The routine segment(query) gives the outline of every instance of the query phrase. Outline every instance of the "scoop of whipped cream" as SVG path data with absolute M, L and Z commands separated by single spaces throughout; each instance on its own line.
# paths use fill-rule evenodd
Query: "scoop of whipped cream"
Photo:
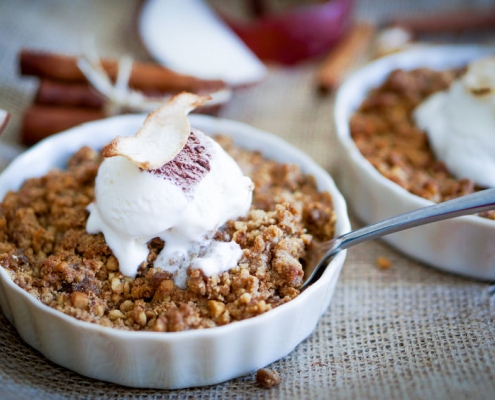
M 469 65 L 465 74 L 459 79 L 453 82 L 449 89 L 432 95 L 416 108 L 413 116 L 418 127 L 426 131 L 433 151 L 438 159 L 444 162 L 449 171 L 458 178 L 469 178 L 479 185 L 485 187 L 495 187 L 495 56 L 475 61 Z
M 235 161 L 212 139 L 198 130 L 186 126 L 182 128 L 189 130 L 184 144 L 175 144 L 182 147 L 177 153 L 165 148 L 171 159 L 156 169 L 156 163 L 147 169 L 142 166 L 149 165 L 145 160 L 148 146 L 153 146 L 152 153 L 156 156 L 156 147 L 160 140 L 152 140 L 144 133 L 137 134 L 133 139 L 144 137 L 144 142 L 130 142 L 132 146 L 113 143 L 106 149 L 124 148 L 124 154 L 106 157 L 99 168 L 95 184 L 95 201 L 88 206 L 90 214 L 86 228 L 89 233 L 102 233 L 119 262 L 119 269 L 124 275 L 135 276 L 142 262 L 146 261 L 149 253 L 147 242 L 159 236 L 166 244 L 154 262 L 154 267 L 172 272 L 176 285 L 186 287 L 187 267 L 200 268 L 206 276 L 225 271 L 236 265 L 243 252 L 235 242 L 217 242 L 212 239 L 215 231 L 227 221 L 246 215 L 251 205 L 253 185 L 252 181 L 242 173 Z M 170 123 L 166 117 L 144 122 L 155 131 L 152 135 L 181 135 L 176 132 L 177 124 Z M 156 124 L 165 125 L 172 128 L 158 129 Z M 175 139 L 167 144 L 182 142 Z M 126 153 L 126 146 L 132 149 Z M 173 112 L 170 118 L 175 118 Z

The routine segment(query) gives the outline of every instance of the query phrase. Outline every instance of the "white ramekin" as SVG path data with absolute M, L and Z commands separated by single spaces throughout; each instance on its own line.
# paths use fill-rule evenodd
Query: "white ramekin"
M 321 315 L 329 305 L 346 253 L 341 251 L 332 261 L 321 278 L 294 300 L 262 315 L 246 320 L 215 328 L 172 333 L 140 332 L 123 331 L 80 321 L 46 306 L 14 284 L 6 270 L 0 267 L 0 304 L 4 313 L 26 342 L 54 362 L 88 377 L 134 387 L 170 389 L 209 385 L 247 374 L 267 365 L 287 355 L 313 331 Z M 144 115 L 127 115 L 85 124 L 44 140 L 17 158 L 0 176 L 0 199 L 9 190 L 16 190 L 26 178 L 43 175 L 54 167 L 63 167 L 69 157 L 84 144 L 99 149 L 117 135 L 134 135 L 144 120 Z M 299 164 L 304 172 L 315 176 L 320 190 L 328 190 L 332 195 L 338 219 L 336 229 L 338 235 L 350 230 L 345 202 L 329 175 L 306 155 L 277 137 L 241 123 L 194 114 L 190 119 L 192 125 L 208 133 L 230 135 L 239 146 L 258 151 L 268 157 L 279 161 Z
M 369 90 L 381 84 L 390 72 L 396 69 L 410 70 L 421 67 L 428 67 L 436 70 L 464 66 L 471 60 L 495 53 L 495 49 L 488 47 L 462 45 L 420 47 L 382 58 L 370 63 L 349 77 L 340 88 L 336 96 L 335 117 L 340 156 L 339 169 L 336 179 L 350 206 L 357 216 L 365 223 L 373 223 L 386 218 L 432 204 L 430 201 L 412 194 L 400 186 L 381 175 L 361 154 L 350 135 L 349 119 L 367 95 Z M 387 236 L 383 239 L 396 248 L 413 258 L 443 270 L 468 277 L 486 280 L 495 280 L 495 221 L 475 216 L 467 216 L 415 228 Z

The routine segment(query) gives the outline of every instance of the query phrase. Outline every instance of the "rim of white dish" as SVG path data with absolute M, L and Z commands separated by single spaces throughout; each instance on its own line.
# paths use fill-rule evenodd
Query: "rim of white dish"
M 367 169 L 370 175 L 377 183 L 386 187 L 405 197 L 419 208 L 435 204 L 434 202 L 414 194 L 382 175 L 362 154 L 351 137 L 349 122 L 350 117 L 364 99 L 370 89 L 375 88 L 383 82 L 391 71 L 398 68 L 409 70 L 421 67 L 427 67 L 438 70 L 465 65 L 474 58 L 489 55 L 495 55 L 495 47 L 491 46 L 469 45 L 427 45 L 409 49 L 399 53 L 386 56 L 371 62 L 351 74 L 340 87 L 336 95 L 334 114 L 337 135 L 341 143 L 345 146 L 354 162 L 362 167 Z M 458 217 L 471 223 L 495 227 L 495 220 L 472 215 Z M 355 93 L 363 94 L 356 98 Z
M 345 261 L 346 250 L 343 250 L 334 257 L 319 279 L 295 298 L 263 314 L 243 320 L 216 327 L 175 332 L 136 331 L 118 329 L 80 320 L 47 306 L 17 285 L 11 278 L 6 269 L 0 266 L 0 276 L 5 277 L 5 283 L 24 297 L 34 306 L 64 321 L 104 335 L 144 338 L 148 340 L 177 340 L 194 338 L 196 336 L 205 338 L 241 329 L 248 325 L 258 325 L 263 324 L 265 320 L 272 317 L 274 313 L 285 311 L 290 307 L 295 307 L 319 287 L 328 283 L 334 272 L 332 266 L 337 266 Z M 241 122 L 195 114 L 189 116 L 192 125 L 199 124 L 212 127 L 220 134 L 232 135 L 222 130 L 233 129 L 243 136 L 249 134 L 250 142 L 254 144 L 259 140 L 268 141 L 272 143 L 283 152 L 287 152 L 302 162 L 301 168 L 305 173 L 316 174 L 315 179 L 324 181 L 332 190 L 331 194 L 335 211 L 339 210 L 337 223 L 341 226 L 338 235 L 350 231 L 350 224 L 347 212 L 346 202 L 329 174 L 307 155 L 279 137 Z M 92 122 L 85 123 L 76 127 L 44 139 L 15 159 L 0 175 L 0 186 L 4 184 L 5 176 L 19 164 L 23 164 L 29 160 L 31 154 L 46 151 L 55 145 L 66 142 L 68 144 L 75 135 L 82 136 L 86 131 L 113 123 L 144 120 L 146 114 L 134 114 L 112 117 Z M 83 144 L 78 141 L 74 148 L 79 149 Z M 73 154 L 72 148 L 67 150 L 68 154 Z M 6 193 L 1 192 L 2 202 Z

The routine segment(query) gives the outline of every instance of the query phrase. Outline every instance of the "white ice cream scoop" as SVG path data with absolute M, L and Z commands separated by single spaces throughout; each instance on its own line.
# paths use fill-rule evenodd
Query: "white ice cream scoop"
M 140 166 L 147 153 L 147 147 L 167 142 L 148 137 L 140 144 L 141 148 L 137 153 L 135 144 L 129 154 L 105 158 L 99 169 L 95 184 L 95 201 L 87 207 L 90 213 L 86 228 L 89 233 L 102 233 L 119 262 L 120 271 L 126 276 L 135 276 L 141 264 L 146 261 L 149 252 L 147 243 L 152 239 L 159 237 L 165 242 L 165 246 L 154 262 L 154 268 L 162 268 L 174 274 L 177 286 L 185 287 L 187 267 L 207 265 L 197 261 L 212 243 L 214 231 L 229 220 L 246 215 L 251 205 L 253 184 L 250 178 L 244 176 L 238 165 L 215 141 L 198 130 L 191 129 L 186 142 L 177 154 L 159 168 L 145 169 Z M 207 253 L 209 269 L 203 272 L 207 275 L 222 272 L 236 265 L 243 252 L 236 243 L 224 244 L 215 244 L 216 251 Z M 170 122 L 170 118 L 182 118 L 181 111 L 164 119 L 153 120 L 153 116 L 145 122 L 145 126 L 152 126 L 152 135 L 183 135 L 175 130 L 178 125 Z M 155 124 L 165 124 L 173 129 L 159 130 Z M 133 158 L 134 154 L 141 161 L 135 162 Z M 158 152 L 155 147 L 153 152 L 154 158 Z M 163 107 L 176 107 L 173 103 Z M 176 153 L 165 148 L 170 155 Z M 180 143 L 177 139 L 168 143 Z M 113 143 L 112 148 L 120 148 Z M 153 115 L 160 115 L 160 110 Z
M 414 113 L 414 117 L 417 125 L 426 132 L 436 157 L 444 162 L 450 172 L 458 178 L 469 178 L 482 187 L 495 187 L 495 57 L 474 61 L 464 76 L 453 83 L 447 91 L 435 93 L 418 106 Z

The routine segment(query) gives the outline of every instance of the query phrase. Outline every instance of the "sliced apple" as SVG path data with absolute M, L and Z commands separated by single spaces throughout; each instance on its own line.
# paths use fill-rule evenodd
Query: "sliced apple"
M 246 85 L 260 81 L 266 73 L 266 67 L 242 41 L 210 7 L 204 0 L 147 0 L 143 5 L 139 18 L 138 27 L 141 38 L 151 55 L 161 63 L 169 68 L 181 73 L 195 76 L 204 79 L 220 79 L 232 86 Z
M 148 115 L 142 127 L 134 137 L 117 137 L 103 149 L 102 153 L 104 157 L 124 156 L 141 168 L 148 170 L 159 168 L 176 156 L 185 145 L 190 134 L 191 128 L 187 116 L 191 111 L 205 103 L 211 97 L 206 95 L 198 95 L 190 93 L 182 93 L 175 96 L 166 103 Z

